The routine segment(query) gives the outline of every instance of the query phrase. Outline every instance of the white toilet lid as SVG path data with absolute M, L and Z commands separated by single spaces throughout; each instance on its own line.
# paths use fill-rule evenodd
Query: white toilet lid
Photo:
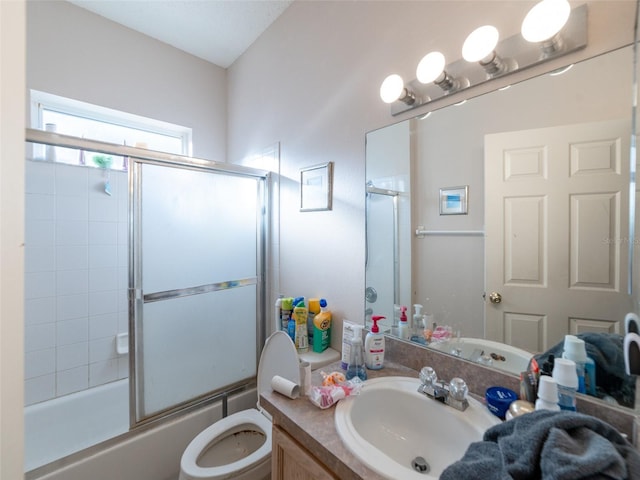
M 258 407 L 260 410 L 260 393 L 271 391 L 271 381 L 273 377 L 277 375 L 287 379 L 300 386 L 300 375 L 298 355 L 294 344 L 288 334 L 283 331 L 277 331 L 268 337 L 263 348 L 260 359 L 257 376 L 258 400 Z

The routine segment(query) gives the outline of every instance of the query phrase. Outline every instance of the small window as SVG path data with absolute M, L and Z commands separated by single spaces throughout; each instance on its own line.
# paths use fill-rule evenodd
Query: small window
M 54 131 L 62 134 L 122 145 L 135 146 L 163 152 L 191 156 L 191 128 L 189 128 L 94 105 L 42 92 L 31 90 L 31 128 Z M 77 165 L 82 165 L 123 170 L 127 169 L 127 159 L 66 148 L 55 147 L 55 162 Z M 38 159 L 47 159 L 47 151 L 43 145 L 34 145 L 33 158 Z

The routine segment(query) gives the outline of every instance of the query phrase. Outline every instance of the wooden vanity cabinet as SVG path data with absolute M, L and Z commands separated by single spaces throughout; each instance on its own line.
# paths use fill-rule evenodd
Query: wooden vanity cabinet
M 272 434 L 272 480 L 339 480 L 305 448 L 301 445 L 282 429 L 276 425 L 273 425 Z

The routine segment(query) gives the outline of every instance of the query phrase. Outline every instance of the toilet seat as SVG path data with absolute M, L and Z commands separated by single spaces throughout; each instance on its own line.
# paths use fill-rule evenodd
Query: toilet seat
M 258 366 L 257 379 L 258 399 L 257 404 L 257 408 L 266 415 L 271 420 L 270 415 L 262 410 L 260 403 L 260 393 L 272 391 L 271 384 L 272 378 L 277 375 L 286 379 L 300 386 L 300 369 L 297 351 L 293 342 L 287 333 L 281 331 L 277 331 L 267 338 L 263 349 Z
M 235 413 L 216 422 L 204 430 L 194 438 L 183 453 L 181 461 L 181 473 L 185 475 L 190 479 L 231 478 L 231 474 L 237 475 L 268 459 L 271 453 L 272 423 L 256 409 L 250 409 Z M 207 450 L 210 444 L 235 428 L 245 425 L 247 430 L 259 430 L 265 435 L 265 440 L 261 447 L 249 455 L 234 462 L 214 467 L 200 467 L 197 462 L 202 453 Z
M 232 478 L 252 469 L 269 459 L 272 445 L 272 431 L 271 416 L 260 407 L 260 394 L 271 390 L 271 380 L 276 374 L 298 384 L 300 383 L 299 363 L 296 349 L 290 337 L 284 331 L 277 331 L 268 338 L 262 351 L 257 371 L 258 409 L 249 409 L 235 413 L 216 422 L 204 430 L 191 441 L 183 453 L 180 464 L 181 472 L 180 479 L 184 478 L 192 480 L 201 479 L 219 479 Z M 241 430 L 255 430 L 264 433 L 265 441 L 258 449 L 245 457 L 230 463 L 213 467 L 203 467 L 197 464 L 200 458 L 217 440 Z

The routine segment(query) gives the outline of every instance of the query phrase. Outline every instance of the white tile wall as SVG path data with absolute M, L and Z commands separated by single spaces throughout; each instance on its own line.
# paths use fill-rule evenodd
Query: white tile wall
M 115 335 L 128 330 L 128 318 L 126 293 L 128 277 L 127 175 L 122 172 L 106 172 L 98 169 L 27 160 L 26 172 L 25 325 L 25 401 L 27 405 L 75 392 L 128 376 L 128 357 L 116 355 Z M 112 196 L 104 193 L 104 182 L 110 176 Z

